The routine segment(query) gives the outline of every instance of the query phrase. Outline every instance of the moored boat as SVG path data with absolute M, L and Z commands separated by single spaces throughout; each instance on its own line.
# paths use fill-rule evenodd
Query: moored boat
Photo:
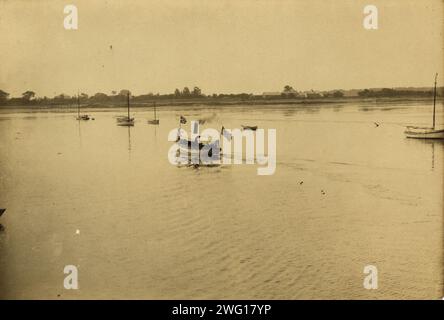
M 122 116 L 117 118 L 117 125 L 120 126 L 134 126 L 134 121 L 135 119 L 130 117 L 130 105 L 129 98 L 130 94 L 128 91 L 127 96 L 127 116 Z
M 147 123 L 150 124 L 155 125 L 159 125 L 159 121 L 160 122 L 158 118 L 157 120 L 156 109 L 156 104 L 154 101 L 154 107 L 153 105 L 154 111 L 154 119 L 152 120 L 148 120 Z
M 435 75 L 434 89 L 433 110 L 433 114 L 432 127 L 407 126 L 404 132 L 407 138 L 426 139 L 444 139 L 444 129 L 437 129 L 435 124 L 436 124 L 435 117 L 436 119 L 436 92 L 437 80 L 438 72 Z
M 117 125 L 120 126 L 134 126 L 134 118 L 121 118 L 117 120 Z
M 77 98 L 77 104 L 78 114 L 76 120 L 82 120 L 87 121 L 85 120 L 90 120 L 90 118 L 87 114 L 81 115 L 80 112 L 80 98 L 78 93 Z
M 90 117 L 87 115 L 81 115 L 77 117 L 77 120 L 90 120 Z
M 408 126 L 404 132 L 407 138 L 429 139 L 444 139 L 444 129 L 442 129 L 438 130 L 434 128 L 422 127 Z

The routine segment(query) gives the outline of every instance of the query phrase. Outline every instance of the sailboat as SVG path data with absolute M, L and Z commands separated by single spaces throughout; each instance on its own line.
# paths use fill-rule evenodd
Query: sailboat
M 436 109 L 436 92 L 437 80 L 438 72 L 435 76 L 434 88 L 433 111 L 433 123 L 432 127 L 423 127 L 411 126 L 407 126 L 404 132 L 407 138 L 428 139 L 444 139 L 444 129 L 436 129 L 435 125 Z
M 77 98 L 78 115 L 76 119 L 77 120 L 90 120 L 90 118 L 87 114 L 83 115 L 80 114 L 80 98 L 78 93 Z
M 154 108 L 154 120 L 148 120 L 148 124 L 157 125 L 159 124 L 159 119 L 157 119 L 156 114 L 156 103 L 155 101 L 153 106 Z
M 130 94 L 128 91 L 127 96 L 127 116 L 125 116 L 117 118 L 117 125 L 122 126 L 134 126 L 134 118 L 130 118 L 130 104 L 129 102 Z

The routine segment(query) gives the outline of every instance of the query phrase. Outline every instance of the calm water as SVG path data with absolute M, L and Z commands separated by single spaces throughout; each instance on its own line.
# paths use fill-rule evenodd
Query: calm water
M 443 149 L 442 143 L 410 140 L 403 137 L 403 124 L 430 124 L 431 108 L 429 103 L 391 105 L 338 105 L 302 107 L 298 106 L 198 108 L 159 108 L 160 127 L 145 124 L 153 116 L 150 108 L 135 111 L 136 125 L 131 129 L 116 126 L 115 116 L 124 114 L 124 110 L 87 110 L 96 120 L 78 123 L 73 112 L 0 111 L 0 206 L 8 209 L 0 221 L 5 226 L 0 235 L 0 297 L 65 299 L 86 298 L 227 298 L 318 299 L 441 298 L 443 294 Z M 189 119 L 210 118 L 203 127 L 239 128 L 242 123 L 277 129 L 277 168 L 274 176 L 257 176 L 257 164 L 203 168 L 175 167 L 168 162 L 167 153 L 172 143 L 167 141 L 167 132 L 176 127 L 180 113 Z M 363 289 L 364 265 L 377 265 L 379 273 L 379 290 Z M 64 265 L 76 265 L 79 269 L 79 290 L 64 290 Z M 442 123 L 442 113 L 439 109 L 438 123 Z

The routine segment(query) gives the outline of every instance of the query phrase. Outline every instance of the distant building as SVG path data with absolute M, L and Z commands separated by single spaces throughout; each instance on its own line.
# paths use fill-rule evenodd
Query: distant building
M 307 98 L 319 98 L 323 97 L 323 94 L 319 92 L 312 90 L 311 91 L 307 91 L 303 92 L 303 93 L 302 97 L 303 96 Z
M 274 98 L 279 97 L 281 96 L 281 92 L 264 92 L 262 95 L 263 98 Z

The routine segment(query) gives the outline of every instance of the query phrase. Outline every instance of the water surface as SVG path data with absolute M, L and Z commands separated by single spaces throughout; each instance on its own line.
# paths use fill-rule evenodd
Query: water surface
M 75 121 L 75 112 L 4 110 L 0 112 L 0 206 L 8 209 L 0 220 L 5 229 L 0 234 L 0 298 L 23 299 L 31 298 L 64 299 L 90 298 L 183 299 L 325 299 L 396 299 L 401 298 L 438 299 L 443 296 L 443 146 L 440 142 L 410 140 L 403 137 L 404 124 L 427 125 L 431 122 L 431 107 L 425 103 L 387 105 L 350 103 L 324 106 L 281 106 L 171 107 L 158 108 L 159 126 L 148 125 L 145 121 L 153 116 L 150 108 L 132 110 L 137 120 L 133 128 L 117 127 L 115 117 L 125 113 L 124 109 L 94 109 L 86 111 L 96 119 L 88 122 Z M 222 166 L 215 168 L 177 168 L 168 162 L 167 153 L 172 143 L 167 141 L 167 132 L 176 127 L 181 114 L 190 119 L 209 118 L 203 128 L 238 128 L 243 124 L 277 129 L 277 169 L 273 176 L 257 176 L 257 165 Z M 363 289 L 363 270 L 366 265 L 376 265 L 379 272 L 379 287 L 376 291 Z M 79 270 L 79 290 L 64 290 L 64 265 L 77 265 Z M 442 112 L 439 108 L 438 123 L 442 123 Z

